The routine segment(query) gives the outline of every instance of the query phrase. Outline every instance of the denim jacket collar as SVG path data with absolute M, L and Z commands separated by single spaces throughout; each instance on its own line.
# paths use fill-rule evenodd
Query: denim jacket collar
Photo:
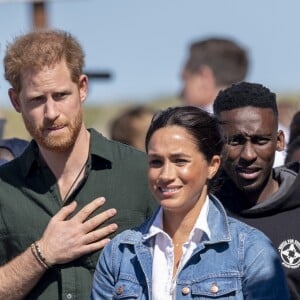
M 231 236 L 229 228 L 228 219 L 226 215 L 225 210 L 222 205 L 216 197 L 212 195 L 209 195 L 210 200 L 209 204 L 208 219 L 208 225 L 210 229 L 211 233 L 211 239 L 203 241 L 203 244 L 214 244 L 222 242 L 226 242 L 231 241 Z M 124 235 L 124 237 L 120 242 L 122 243 L 135 245 L 141 243 L 145 242 L 147 238 L 149 233 L 149 229 L 159 210 L 159 207 L 151 218 L 140 226 L 136 230 L 132 230 L 128 235 Z

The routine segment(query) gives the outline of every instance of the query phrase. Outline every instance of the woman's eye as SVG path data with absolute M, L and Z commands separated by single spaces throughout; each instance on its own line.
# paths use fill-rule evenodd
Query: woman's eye
M 155 159 L 153 160 L 149 160 L 148 162 L 149 166 L 153 167 L 157 167 L 161 165 L 163 163 L 159 160 Z
M 188 161 L 189 160 L 183 159 L 176 159 L 175 162 L 177 164 L 186 164 Z

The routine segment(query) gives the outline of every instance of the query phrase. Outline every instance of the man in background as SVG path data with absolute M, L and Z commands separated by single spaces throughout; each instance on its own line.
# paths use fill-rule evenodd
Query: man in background
M 213 104 L 216 97 L 220 91 L 234 84 L 242 81 L 246 78 L 249 68 L 249 62 L 248 53 L 246 49 L 233 40 L 222 38 L 213 37 L 192 43 L 189 49 L 189 55 L 182 72 L 183 88 L 181 95 L 184 104 L 197 106 L 211 113 L 213 112 Z M 284 164 L 285 155 L 285 151 L 281 151 L 276 153 L 274 162 L 274 166 L 279 166 Z M 284 131 L 286 138 L 288 138 L 289 133 L 286 127 L 279 123 L 279 127 Z
M 288 167 L 273 168 L 274 159 L 276 151 L 282 151 L 284 147 L 284 136 L 282 131 L 278 129 L 278 111 L 276 101 L 276 95 L 267 88 L 259 84 L 243 82 L 235 84 L 219 93 L 214 103 L 214 112 L 220 122 L 225 140 L 222 168 L 224 172 L 224 181 L 222 186 L 216 194 L 230 215 L 261 230 L 271 239 L 281 258 L 282 264 L 286 272 L 290 293 L 293 300 L 300 300 L 300 177 L 299 173 L 300 163 L 296 162 Z
M 1 165 L 21 155 L 27 146 L 28 146 L 29 142 L 23 139 L 17 138 L 9 138 L 5 139 L 0 139 L 0 165 Z
M 188 58 L 183 68 L 182 73 L 183 88 L 181 94 L 183 104 L 197 106 L 209 112 L 212 112 L 213 103 L 219 91 L 229 86 L 234 83 L 244 80 L 247 74 L 249 65 L 247 51 L 233 40 L 222 38 L 214 37 L 194 42 L 190 45 Z
M 151 122 L 153 116 L 155 112 L 155 110 L 149 107 L 143 106 L 133 106 L 123 111 L 113 119 L 110 125 L 110 138 L 116 141 L 132 146 L 141 151 L 145 151 L 145 140 L 146 134 Z

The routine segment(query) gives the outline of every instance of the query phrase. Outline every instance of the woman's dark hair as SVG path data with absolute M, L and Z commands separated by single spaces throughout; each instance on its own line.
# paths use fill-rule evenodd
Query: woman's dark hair
M 148 145 L 151 138 L 155 131 L 162 128 L 170 126 L 179 126 L 185 129 L 193 138 L 199 150 L 205 157 L 209 163 L 214 155 L 221 155 L 224 142 L 221 134 L 219 121 L 214 116 L 199 108 L 192 106 L 179 106 L 177 107 L 170 107 L 165 110 L 159 112 L 154 115 L 147 133 L 145 143 L 146 150 L 148 153 Z M 215 176 L 213 181 L 211 179 L 207 187 L 210 192 L 214 184 Z

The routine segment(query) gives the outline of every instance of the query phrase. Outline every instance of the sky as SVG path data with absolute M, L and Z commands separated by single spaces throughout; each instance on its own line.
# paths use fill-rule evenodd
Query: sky
M 139 102 L 146 102 L 156 98 L 177 95 L 181 88 L 180 73 L 188 52 L 188 47 L 191 42 L 212 36 L 224 37 L 233 39 L 247 49 L 250 60 L 250 69 L 246 80 L 261 83 L 278 93 L 300 93 L 300 16 L 300 0 L 253 0 L 249 1 L 237 0 L 89 0 L 53 0 L 47 2 L 48 12 L 48 23 L 50 27 L 69 31 L 81 42 L 86 55 L 86 70 L 99 70 L 112 72 L 112 79 L 107 81 L 91 81 L 87 104 L 107 104 L 124 101 Z M 30 4 L 27 2 L 10 0 L 6 1 L 0 0 L 0 106 L 5 107 L 10 105 L 7 95 L 8 83 L 4 80 L 2 62 L 7 42 L 17 35 L 29 31 L 32 27 Z

